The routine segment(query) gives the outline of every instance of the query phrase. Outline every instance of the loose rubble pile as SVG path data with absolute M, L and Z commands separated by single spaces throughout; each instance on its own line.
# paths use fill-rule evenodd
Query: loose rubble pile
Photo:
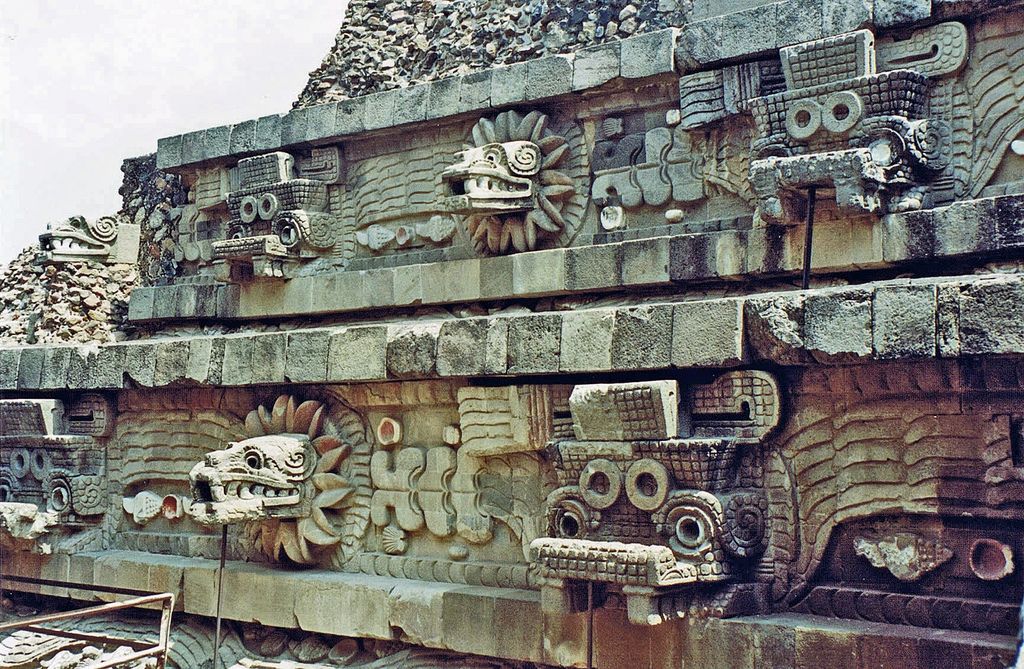
M 352 0 L 347 13 L 350 18 L 338 33 L 334 47 L 312 75 L 294 106 L 302 107 L 349 98 L 483 69 L 493 65 L 520 62 L 542 56 L 569 52 L 579 48 L 685 23 L 693 0 L 651 0 L 631 2 L 627 0 L 564 2 L 549 0 L 447 0 L 408 2 L 373 0 Z
M 21 253 L 0 274 L 0 344 L 70 343 L 75 342 L 108 342 L 123 339 L 129 295 L 138 281 L 138 271 L 134 265 L 105 265 L 94 262 L 77 262 L 58 265 L 43 263 L 37 246 L 31 246 Z
M 181 207 L 187 203 L 188 194 L 179 177 L 156 169 L 156 154 L 123 160 L 121 170 L 125 174 L 119 192 L 123 199 L 121 214 L 125 220 L 139 225 L 141 232 L 139 261 L 139 269 L 146 284 L 158 283 L 162 279 L 174 276 L 176 267 L 173 249 L 174 229 L 181 214 Z

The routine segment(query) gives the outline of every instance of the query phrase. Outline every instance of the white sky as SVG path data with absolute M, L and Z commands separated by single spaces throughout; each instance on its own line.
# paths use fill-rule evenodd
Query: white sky
M 6 263 L 36 238 L 47 223 L 78 214 L 91 218 L 120 209 L 121 159 L 153 152 L 160 137 L 287 111 L 331 45 L 344 16 L 345 0 L 0 0 L 0 263 Z

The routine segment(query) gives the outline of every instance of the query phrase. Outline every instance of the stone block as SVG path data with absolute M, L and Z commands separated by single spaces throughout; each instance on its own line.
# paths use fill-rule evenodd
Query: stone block
M 204 140 L 203 156 L 205 160 L 226 156 L 230 154 L 230 142 L 231 126 L 225 125 L 209 128 L 205 131 Z
M 45 348 L 43 367 L 40 378 L 39 387 L 43 389 L 61 389 L 66 388 L 70 348 L 65 346 L 51 346 Z
M 566 372 L 589 371 L 601 371 L 611 369 L 612 331 L 615 318 L 615 310 L 603 309 L 588 309 L 566 312 L 562 316 L 560 370 Z
M 393 268 L 393 289 L 394 305 L 401 306 L 420 304 L 423 299 L 423 290 L 421 270 L 421 265 L 406 265 Z
M 17 348 L 0 348 L 0 390 L 12 390 L 17 389 L 18 383 L 19 365 L 21 350 Z
M 428 93 L 427 112 L 427 118 L 441 118 L 458 114 L 460 109 L 461 97 L 462 77 L 449 77 L 429 83 L 430 89 Z
M 429 84 L 420 84 L 397 90 L 397 100 L 394 112 L 394 125 L 417 122 L 426 119 L 428 97 L 430 88 Z
M 257 121 L 254 119 L 231 125 L 229 148 L 229 153 L 233 154 L 242 153 L 248 153 L 256 150 L 256 127 Z
M 573 63 L 573 76 L 572 87 L 574 91 L 580 91 L 600 86 L 620 76 L 620 41 L 612 41 L 601 45 L 576 51 Z
M 327 379 L 328 359 L 330 336 L 330 330 L 315 330 L 295 331 L 288 333 L 286 359 L 286 377 L 293 382 L 321 382 Z
M 216 287 L 217 293 L 216 301 L 217 299 L 216 313 L 218 318 L 231 318 L 236 317 L 239 313 L 240 294 L 241 290 L 239 285 L 222 285 Z
M 508 319 L 489 319 L 485 351 L 485 374 L 505 374 L 508 368 L 508 344 L 509 332 Z
M 480 260 L 480 299 L 495 299 L 506 298 L 512 295 L 514 282 L 513 258 L 509 256 L 498 256 Z
M 571 57 L 561 56 L 552 56 L 528 61 L 527 68 L 527 80 L 526 99 L 535 100 L 567 94 L 572 91 L 573 69 Z
M 862 666 L 858 660 L 856 650 L 856 634 L 845 630 L 825 628 L 821 629 L 810 627 L 797 627 L 795 637 L 795 666 L 800 669 L 810 669 L 814 667 L 828 666 L 837 669 L 858 669 Z
M 183 378 L 185 375 L 189 360 L 189 341 L 185 338 L 175 340 L 166 340 L 158 341 L 155 346 L 154 386 L 160 386 L 169 385 Z
M 223 597 L 223 614 L 226 618 L 272 626 L 287 627 L 294 626 L 297 591 L 295 580 L 282 578 L 273 570 L 260 566 L 239 562 L 233 562 L 223 571 L 223 589 L 225 593 L 236 593 L 233 597 Z
M 395 579 L 374 576 L 345 574 L 327 578 L 320 574 L 311 574 L 315 578 L 302 579 L 300 586 L 295 588 L 294 603 L 294 613 L 298 626 L 302 629 L 338 635 L 384 639 L 392 638 L 393 632 L 389 623 L 391 605 L 388 593 L 395 584 Z
M 187 164 L 196 163 L 202 161 L 204 156 L 204 140 L 205 130 L 200 130 L 183 134 L 181 153 L 182 164 Z
M 126 342 L 122 345 L 124 349 L 124 371 L 131 380 L 142 387 L 153 387 L 155 379 L 155 344 L 147 342 Z
M 870 26 L 873 20 L 874 0 L 822 0 L 822 35 L 826 37 L 844 33 Z
M 939 284 L 936 288 L 936 343 L 938 357 L 959 357 L 961 352 L 959 307 L 960 293 L 958 284 L 951 283 L 949 284 Z
M 932 0 L 874 0 L 873 6 L 874 10 L 874 23 L 877 28 L 889 28 L 925 20 L 932 15 Z
M 182 161 L 182 135 L 173 136 L 159 139 L 157 145 L 157 155 L 156 164 L 157 168 L 162 169 L 178 166 Z
M 282 116 L 281 121 L 281 142 L 283 146 L 295 145 L 305 142 L 307 138 L 307 131 L 309 123 L 309 117 L 308 108 L 294 109 Z
M 633 37 L 621 41 L 620 75 L 627 79 L 637 79 L 674 72 L 675 29 L 668 28 Z
M 611 364 L 613 369 L 625 370 L 656 369 L 670 367 L 672 356 L 672 347 L 673 307 L 669 305 L 645 305 L 636 307 L 620 308 L 615 311 L 612 333 Z
M 437 349 L 437 341 L 441 326 L 440 322 L 430 322 L 387 326 L 387 371 L 389 377 L 402 378 L 421 378 L 433 376 L 435 372 Z
M 368 95 L 363 97 L 364 103 L 364 109 L 363 122 L 365 130 L 373 130 L 391 127 L 394 123 L 395 108 L 398 95 L 397 91 L 387 91 Z
M 534 591 L 503 589 L 495 599 L 494 618 L 494 629 L 501 630 L 498 652 L 504 657 L 516 658 L 532 662 L 541 662 L 543 658 L 543 617 L 540 612 L 539 592 Z
M 287 333 L 277 333 L 261 334 L 252 336 L 252 383 L 282 383 L 285 379 L 285 370 Z
M 451 585 L 440 583 L 428 583 L 407 579 L 398 579 L 389 591 L 389 626 L 402 630 L 402 638 L 409 643 L 434 647 L 444 647 L 443 622 L 445 615 L 443 603 L 444 593 L 451 589 Z
M 305 134 L 305 141 L 312 142 L 335 136 L 338 107 L 337 102 L 330 102 L 316 105 L 306 108 L 307 118 L 307 124 Z
M 494 656 L 498 651 L 499 634 L 481 634 L 479 630 L 495 630 L 495 611 L 496 607 L 495 590 L 491 588 L 466 586 L 468 587 L 452 589 L 444 593 L 443 598 L 444 617 L 443 622 L 444 645 L 452 650 L 486 656 Z
M 369 307 L 385 307 L 394 305 L 394 286 L 395 272 L 393 268 L 381 268 L 363 272 L 362 302 Z
M 355 134 L 361 132 L 365 129 L 364 123 L 365 105 L 363 98 L 352 98 L 354 99 L 345 100 L 338 103 L 334 130 L 334 134 L 340 136 Z
M 1007 276 L 992 279 L 974 281 L 961 285 L 959 303 L 960 339 L 961 354 L 968 355 L 1015 353 L 1024 352 L 1024 321 L 1020 316 L 1020 306 L 1024 297 L 1024 284 L 1019 277 Z
M 361 326 L 340 329 L 332 332 L 329 344 L 328 381 L 378 380 L 386 377 L 387 326 Z
M 892 359 L 914 357 L 934 357 L 936 353 L 936 324 L 937 302 L 936 285 L 898 285 L 876 287 L 873 300 L 873 345 L 876 356 L 882 359 Z
M 159 286 L 153 288 L 153 318 L 158 319 L 170 319 L 176 317 L 178 307 L 177 286 Z M 183 289 L 187 289 L 187 286 L 182 286 Z
M 561 332 L 561 319 L 559 315 L 545 314 L 531 314 L 508 318 L 508 371 L 512 373 L 550 373 L 558 370 Z
M 189 287 L 194 295 L 195 307 L 195 316 L 198 318 L 215 318 L 217 314 L 217 296 L 218 286 L 214 284 L 200 284 Z
M 491 73 L 489 69 L 471 73 L 463 76 L 460 91 L 459 112 L 467 112 L 487 109 L 490 105 L 491 81 Z
M 152 287 L 140 287 L 133 289 L 129 298 L 128 313 L 128 319 L 131 321 L 143 321 L 153 318 L 154 300 L 156 288 Z
M 91 387 L 92 382 L 89 375 L 90 356 L 95 355 L 96 347 L 87 345 L 71 346 L 68 351 L 68 359 L 66 381 L 66 386 L 70 389 L 78 389 Z
M 89 371 L 90 387 L 97 388 L 121 388 L 123 384 L 123 378 L 126 367 L 126 347 L 122 345 L 107 345 L 99 347 L 95 354 L 89 357 Z
M 491 72 L 491 85 L 490 102 L 492 107 L 501 107 L 520 103 L 526 100 L 527 80 L 527 63 L 518 63 L 510 65 L 495 67 Z
M 177 286 L 175 292 L 176 303 L 175 306 L 175 317 L 183 319 L 194 319 L 197 315 L 197 295 L 196 286 L 190 285 Z
M 744 363 L 747 358 L 744 331 L 743 301 L 739 299 L 722 299 L 684 302 L 674 306 L 673 313 L 672 342 L 672 365 L 679 368 L 696 367 L 727 367 Z
M 18 389 L 40 389 L 45 361 L 46 348 L 40 347 L 25 347 L 21 351 L 18 369 L 18 381 L 17 385 Z
M 600 244 L 566 249 L 564 262 L 565 270 L 565 289 L 571 291 L 578 291 L 613 287 L 619 284 L 619 269 L 618 244 Z
M 437 341 L 436 370 L 439 376 L 471 376 L 484 374 L 486 369 L 487 340 L 488 332 L 488 318 L 469 318 L 450 320 L 441 323 Z
M 247 385 L 252 382 L 252 378 L 257 364 L 253 357 L 253 344 L 254 336 L 250 334 L 237 334 L 222 337 L 223 345 L 223 352 L 220 382 L 225 385 Z
M 182 590 L 184 611 L 192 614 L 210 616 L 216 614 L 217 586 L 217 571 L 218 563 L 213 560 L 197 560 L 184 569 Z
M 445 261 L 421 265 L 422 286 L 424 303 L 441 303 L 475 301 L 480 300 L 480 259 L 467 259 L 465 260 Z
M 669 266 L 670 262 L 670 243 L 668 237 L 659 237 L 626 242 L 618 246 L 621 282 L 622 286 L 639 285 L 666 284 L 670 282 Z
M 812 360 L 806 349 L 804 338 L 804 293 L 793 293 L 758 296 L 747 298 L 744 303 L 744 321 L 747 339 L 750 344 L 750 353 L 752 357 L 769 360 L 782 364 L 805 364 Z
M 780 47 L 819 39 L 823 37 L 822 10 L 821 2 L 807 2 L 799 0 L 789 0 L 777 4 L 777 23 L 778 45 Z
M 254 151 L 268 151 L 278 149 L 282 144 L 282 116 L 276 114 L 261 117 L 256 120 L 256 130 Z
M 815 360 L 824 364 L 856 361 L 872 356 L 872 297 L 870 289 L 857 288 L 843 290 L 813 291 L 806 296 L 805 307 L 804 341 L 808 350 Z
M 565 288 L 565 249 L 554 249 L 550 250 L 512 254 L 512 287 L 514 296 L 533 296 L 553 294 L 564 292 Z
M 196 337 L 189 340 L 188 357 L 186 361 L 183 378 L 201 384 L 211 384 L 211 365 L 214 353 L 214 337 Z

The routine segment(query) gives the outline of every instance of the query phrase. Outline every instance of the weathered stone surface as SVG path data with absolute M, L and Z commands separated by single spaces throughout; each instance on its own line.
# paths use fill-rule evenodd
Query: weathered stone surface
M 293 382 L 306 382 L 323 381 L 327 379 L 328 359 L 328 352 L 330 333 L 327 329 L 313 331 L 296 331 L 288 334 L 286 359 L 286 377 Z
M 567 372 L 599 370 L 612 368 L 612 348 L 613 326 L 615 322 L 615 313 L 610 310 L 589 309 L 565 313 L 562 317 L 560 369 Z
M 329 380 L 338 381 L 384 379 L 386 374 L 387 340 L 387 326 L 370 326 L 368 327 L 352 327 L 334 331 L 330 336 L 328 374 Z
M 684 302 L 675 306 L 673 312 L 672 341 L 672 365 L 678 367 L 725 367 L 740 364 L 746 360 L 744 329 L 744 307 L 741 299 Z
M 814 292 L 807 295 L 805 302 L 804 340 L 808 350 L 817 361 L 823 363 L 845 362 L 870 357 L 872 353 L 872 292 L 868 289 L 849 289 L 851 290 Z
M 668 367 L 672 359 L 672 328 L 673 324 L 672 307 L 668 305 L 651 305 L 617 310 L 615 314 L 612 331 L 611 352 L 612 367 L 619 369 L 650 369 Z
M 573 64 L 573 79 L 572 84 L 573 90 L 583 90 L 601 85 L 619 76 L 620 72 L 620 45 L 617 41 L 576 52 Z
M 936 288 L 932 285 L 901 285 L 880 287 L 875 290 L 872 307 L 873 319 L 873 346 L 877 357 L 883 359 L 921 357 L 934 357 L 936 353 L 936 321 L 937 305 Z
M 560 338 L 561 334 L 561 321 L 558 315 L 537 315 L 515 316 L 507 319 L 508 327 L 508 371 L 514 373 L 544 373 L 559 369 Z
M 1024 284 L 1016 276 L 982 281 L 961 288 L 959 299 L 960 345 L 962 355 L 993 354 L 1024 351 L 1024 323 L 1019 316 L 1021 301 L 1024 297 Z
M 387 340 L 387 375 L 399 378 L 413 378 L 431 376 L 435 373 L 438 339 L 442 323 L 420 323 L 414 324 L 388 327 Z
M 254 357 L 254 337 L 245 335 L 231 335 L 223 338 L 224 345 L 221 372 L 221 383 L 228 385 L 246 385 L 252 382 L 255 369 L 258 364 Z M 300 357 L 301 342 L 290 359 L 286 358 L 286 365 L 289 370 L 294 370 L 295 375 L 301 375 L 307 370 L 305 357 Z
M 486 361 L 487 351 L 488 323 L 487 319 L 460 319 L 441 323 L 437 334 L 436 369 L 439 376 L 467 376 L 485 374 L 487 368 Z

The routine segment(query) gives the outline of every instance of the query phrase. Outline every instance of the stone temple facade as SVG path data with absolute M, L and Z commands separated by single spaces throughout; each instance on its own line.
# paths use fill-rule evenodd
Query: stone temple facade
M 482 60 L 461 74 L 389 60 L 392 75 L 339 94 L 331 74 L 290 112 L 161 139 L 145 174 L 178 193 L 153 228 L 148 213 L 69 224 L 43 235 L 46 264 L 140 262 L 121 337 L 99 344 L 0 347 L 0 573 L 52 582 L 3 581 L 6 616 L 112 600 L 74 585 L 97 585 L 175 594 L 169 667 L 213 667 L 258 667 L 998 668 L 1014 664 L 1024 580 L 1024 3 L 1014 0 L 736 0 L 721 3 L 641 3 L 617 10 L 616 25 L 640 16 L 650 31 L 582 33 L 581 42 Z M 0 638 L 0 667 L 73 666 L 86 652 L 73 640 L 48 641 L 23 630 Z M 140 639 L 156 628 L 147 611 L 67 625 Z M 422 8 L 375 2 L 414 27 Z

